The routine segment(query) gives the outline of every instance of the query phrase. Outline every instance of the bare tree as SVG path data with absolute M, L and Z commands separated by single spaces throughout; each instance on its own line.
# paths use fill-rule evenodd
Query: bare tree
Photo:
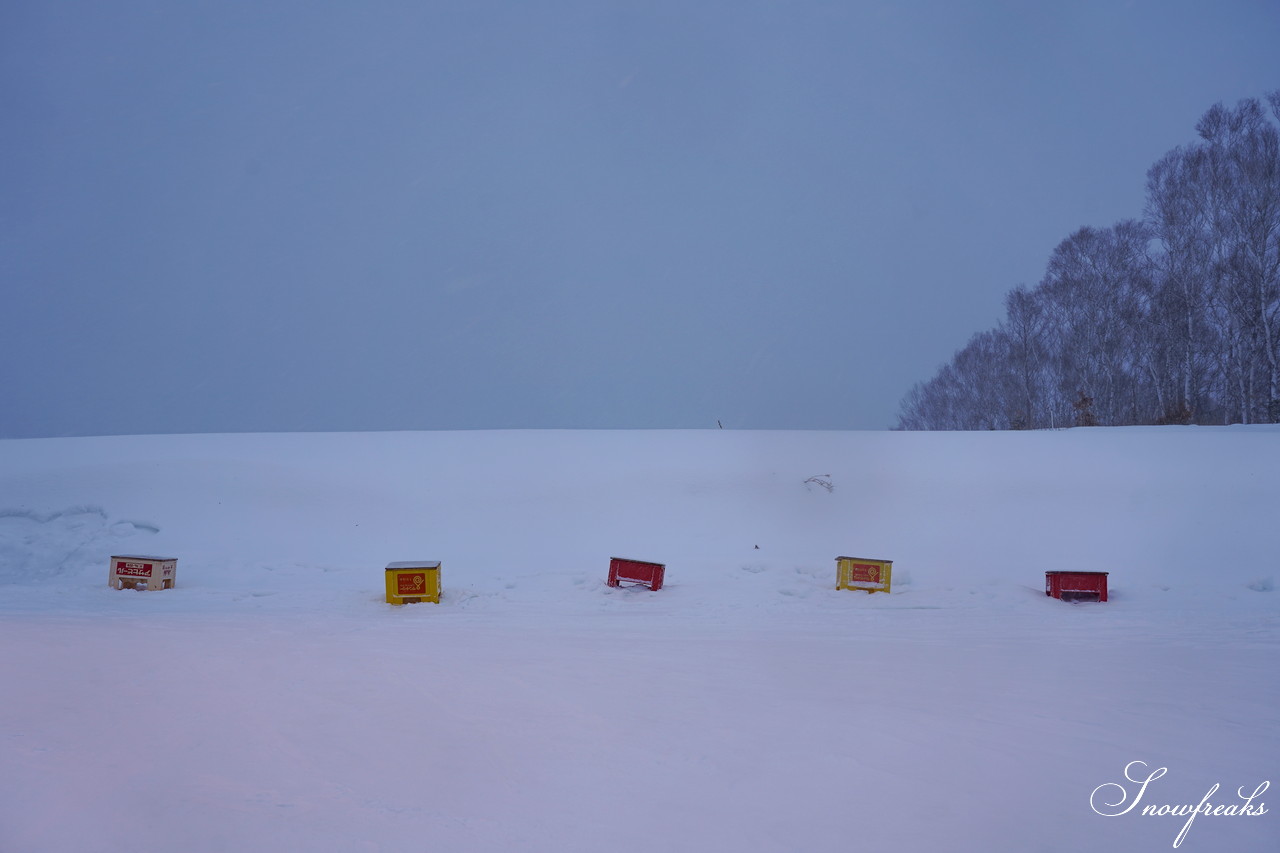
M 1210 206 L 1207 217 L 1211 223 L 1212 256 L 1217 267 L 1215 300 L 1224 346 L 1220 347 L 1220 357 L 1227 382 L 1223 389 L 1237 419 L 1244 423 L 1270 419 L 1273 402 L 1280 398 L 1280 353 L 1277 349 L 1280 318 L 1280 133 L 1269 121 L 1260 101 L 1246 98 L 1232 110 L 1215 104 L 1197 124 L 1209 166 L 1202 172 L 1206 185 L 1201 193 Z
M 1055 248 L 1039 286 L 1014 288 L 1005 299 L 1006 317 L 995 329 L 975 335 L 932 379 L 914 386 L 902 402 L 899 429 L 1013 429 L 1080 424 L 1280 422 L 1280 127 L 1280 90 L 1261 101 L 1247 98 L 1232 108 L 1213 105 L 1196 126 L 1201 140 L 1169 152 L 1148 170 L 1145 219 L 1123 221 L 1109 228 L 1082 227 Z
M 1213 416 L 1211 401 L 1217 336 L 1208 314 L 1216 282 L 1212 251 L 1211 211 L 1198 190 L 1207 159 L 1202 150 L 1178 148 L 1167 154 L 1148 171 L 1146 220 L 1165 251 L 1153 254 L 1153 290 L 1150 296 L 1154 357 L 1152 380 L 1160 411 L 1158 422 L 1191 422 L 1198 416 Z
M 1057 384 L 1052 402 L 1056 415 L 1068 416 L 1081 393 L 1093 399 L 1093 411 L 1099 423 L 1113 425 L 1141 422 L 1145 416 L 1136 342 L 1142 336 L 1145 319 L 1142 294 L 1146 289 L 1148 229 L 1140 222 L 1127 221 L 1106 229 L 1082 228 L 1055 249 L 1040 289 L 1051 325 L 1050 350 Z

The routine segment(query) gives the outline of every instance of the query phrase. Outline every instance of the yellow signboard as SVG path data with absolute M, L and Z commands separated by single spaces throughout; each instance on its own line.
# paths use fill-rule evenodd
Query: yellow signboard
M 863 590 L 869 593 L 878 592 L 890 593 L 892 569 L 892 561 L 849 557 L 837 557 L 837 589 Z
M 436 561 L 408 561 L 388 564 L 385 571 L 386 602 L 396 605 L 425 602 L 439 603 L 441 594 L 440 573 L 440 563 Z

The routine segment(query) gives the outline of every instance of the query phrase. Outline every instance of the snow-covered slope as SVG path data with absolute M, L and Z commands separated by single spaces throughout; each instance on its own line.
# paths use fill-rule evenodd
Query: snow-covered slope
M 165 436 L 0 441 L 0 851 L 319 850 L 575 851 L 1158 850 L 1170 847 L 1187 817 L 1140 815 L 1141 806 L 1192 803 L 1233 803 L 1276 775 L 1280 575 L 1280 429 L 1240 427 L 1092 429 L 1041 433 L 501 432 Z M 1280 846 L 1280 817 L 1199 815 L 1180 849 L 1270 851 Z M 443 602 L 394 608 L 383 601 L 383 566 L 406 559 L 442 560 Z M 146 552 L 178 557 L 178 588 L 154 593 L 107 589 L 108 556 Z M 1042 594 L 1045 570 L 1109 570 L 1110 603 L 1064 604 Z M 835 591 L 835 556 L 845 554 L 894 560 L 893 594 Z M 610 555 L 667 563 L 662 591 L 604 586 Z M 1131 812 L 1106 818 L 1120 782 L 1130 761 L 1168 768 Z

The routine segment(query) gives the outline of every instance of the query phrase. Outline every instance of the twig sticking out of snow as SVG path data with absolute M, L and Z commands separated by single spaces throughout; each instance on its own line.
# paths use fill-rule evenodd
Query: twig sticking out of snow
M 819 486 L 824 489 L 829 493 L 833 492 L 834 486 L 830 474 L 820 474 L 808 478 L 804 482 L 807 488 L 812 484 Z

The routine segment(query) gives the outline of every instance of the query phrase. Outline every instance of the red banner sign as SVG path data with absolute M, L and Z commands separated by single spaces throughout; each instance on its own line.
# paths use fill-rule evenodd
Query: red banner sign
M 152 563 L 122 562 L 117 563 L 115 571 L 118 576 L 152 577 Z
M 420 596 L 426 593 L 425 575 L 422 573 L 400 573 L 396 575 L 397 590 L 397 594 L 401 596 Z
M 881 583 L 881 567 L 876 565 L 855 563 L 850 565 L 849 582 L 877 583 Z

